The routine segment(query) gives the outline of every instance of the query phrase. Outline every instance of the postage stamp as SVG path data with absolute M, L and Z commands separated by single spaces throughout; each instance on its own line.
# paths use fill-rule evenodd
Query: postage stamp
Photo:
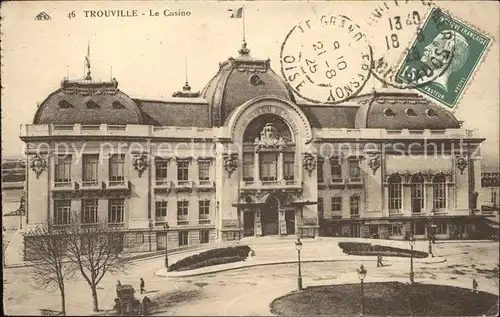
M 432 2 L 428 1 L 396 1 L 372 2 L 372 9 L 368 11 L 365 19 L 363 19 L 363 29 L 366 30 L 366 36 L 372 50 L 373 63 L 371 71 L 373 76 L 385 85 L 401 89 L 413 88 L 416 83 L 410 82 L 403 82 L 397 79 L 396 76 L 402 59 L 408 54 L 410 45 L 419 33 L 422 25 L 431 11 L 432 6 Z
M 346 16 L 338 15 L 323 15 L 318 19 L 313 19 L 302 21 L 292 28 L 286 37 L 281 47 L 280 58 L 282 75 L 297 94 L 303 98 L 314 103 L 335 104 L 356 96 L 363 88 L 370 75 L 371 53 L 364 34 L 356 23 Z
M 415 88 L 423 94 L 449 108 L 456 108 L 458 102 L 474 73 L 478 67 L 491 42 L 490 37 L 434 6 L 422 28 L 420 37 L 414 41 L 411 49 L 398 70 L 397 78 L 403 82 L 410 83 L 416 83 Z M 428 80 L 421 81 L 425 76 L 433 78 L 432 82 Z

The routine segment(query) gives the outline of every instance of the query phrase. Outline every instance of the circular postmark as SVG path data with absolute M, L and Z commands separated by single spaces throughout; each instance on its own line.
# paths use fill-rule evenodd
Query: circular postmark
M 454 36 L 447 32 L 440 34 L 443 28 L 444 21 L 442 12 L 435 9 L 430 1 L 387 1 L 376 4 L 375 8 L 370 12 L 366 22 L 366 29 L 370 31 L 366 35 L 372 49 L 373 61 L 371 71 L 374 77 L 386 85 L 402 89 L 415 87 L 419 85 L 423 85 L 433 81 L 443 73 L 449 65 L 454 51 Z
M 281 47 L 280 57 L 281 71 L 283 76 L 293 90 L 301 97 L 314 103 L 335 104 L 354 97 L 359 93 L 370 76 L 371 56 L 371 51 L 364 35 L 359 26 L 348 17 L 340 15 L 324 15 L 317 19 L 304 20 L 293 27 L 286 37 Z

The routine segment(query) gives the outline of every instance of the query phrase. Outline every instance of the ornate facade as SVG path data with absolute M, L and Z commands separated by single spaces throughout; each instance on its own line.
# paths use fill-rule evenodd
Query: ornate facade
M 276 235 L 379 237 L 402 239 L 411 233 L 422 239 L 434 228 L 437 239 L 475 236 L 482 216 L 474 203 L 480 183 L 480 161 L 473 156 L 483 140 L 464 129 L 452 114 L 413 93 L 375 92 L 357 97 L 343 104 L 335 106 L 316 105 L 296 98 L 287 85 L 270 67 L 270 61 L 251 57 L 245 45 L 238 56 L 221 63 L 218 71 L 201 92 L 193 92 L 188 83 L 169 101 L 133 99 L 118 89 L 118 81 L 94 82 L 90 75 L 83 81 L 63 81 L 60 89 L 49 95 L 36 111 L 33 123 L 22 127 L 21 139 L 27 143 L 28 168 L 27 181 L 27 224 L 36 225 L 50 220 L 59 225 L 67 225 L 74 216 L 84 223 L 103 221 L 124 231 L 125 242 L 131 240 L 142 250 L 161 250 L 167 240 L 170 247 L 237 239 L 247 236 Z

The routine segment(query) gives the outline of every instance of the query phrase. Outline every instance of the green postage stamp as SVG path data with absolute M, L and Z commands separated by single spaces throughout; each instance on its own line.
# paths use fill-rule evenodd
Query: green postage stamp
M 397 74 L 398 80 L 411 85 L 417 90 L 449 108 L 456 108 L 461 95 L 478 67 L 492 40 L 491 38 L 452 16 L 435 7 L 431 11 L 401 65 Z

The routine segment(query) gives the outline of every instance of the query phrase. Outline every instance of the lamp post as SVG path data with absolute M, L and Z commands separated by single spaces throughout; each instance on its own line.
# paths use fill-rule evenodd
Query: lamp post
M 431 212 L 428 218 L 428 253 L 432 256 L 430 257 L 434 257 L 432 250 L 433 234 L 434 234 L 433 230 L 434 226 L 432 222 L 432 216 L 434 215 L 434 211 L 431 211 Z
M 360 279 L 361 283 L 361 315 L 364 315 L 365 311 L 364 306 L 364 280 L 366 276 L 367 272 L 362 263 L 359 269 L 357 269 L 358 277 Z
M 409 276 L 410 280 L 410 284 L 413 284 L 414 282 L 414 278 L 413 261 L 413 248 L 415 244 L 415 239 L 412 235 L 409 239 L 409 243 L 411 248 L 410 259 L 410 271 Z
M 295 246 L 298 253 L 298 281 L 297 279 L 298 285 L 298 291 L 300 291 L 303 289 L 302 286 L 301 266 L 300 252 L 302 248 L 302 242 L 300 241 L 300 237 L 297 237 L 297 241 L 295 242 Z
M 165 234 L 165 268 L 169 269 L 168 268 L 168 232 L 169 226 L 167 221 L 166 220 L 163 226 Z

